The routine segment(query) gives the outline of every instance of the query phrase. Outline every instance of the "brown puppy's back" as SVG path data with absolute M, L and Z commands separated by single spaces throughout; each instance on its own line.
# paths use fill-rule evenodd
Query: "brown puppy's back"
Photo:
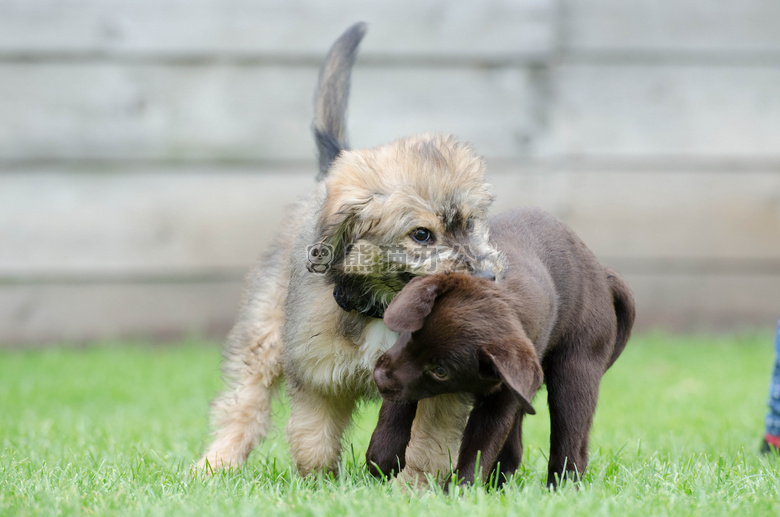
M 521 208 L 499 214 L 490 219 L 491 239 L 495 246 L 505 254 L 507 262 L 505 277 L 501 281 L 506 289 L 512 291 L 520 309 L 532 305 L 523 301 L 530 280 L 544 289 L 550 313 L 544 322 L 545 327 L 535 336 L 533 330 L 540 322 L 527 322 L 527 314 L 522 322 L 529 336 L 536 345 L 537 353 L 543 362 L 545 354 L 571 334 L 592 334 L 611 332 L 614 325 L 630 330 L 633 319 L 633 299 L 623 305 L 630 306 L 631 321 L 620 325 L 610 305 L 605 305 L 601 300 L 614 298 L 607 270 L 574 232 L 566 225 L 547 212 L 537 208 Z M 616 288 L 630 297 L 630 291 L 614 270 L 608 268 Z M 599 352 L 607 357 L 612 357 L 613 347 L 607 347 Z M 620 349 L 624 347 L 628 336 L 624 334 Z M 611 337 L 608 342 L 615 344 L 615 339 Z M 533 300 L 538 305 L 541 300 Z
M 471 483 L 479 465 L 484 475 L 490 471 L 505 475 L 515 471 L 522 457 L 521 425 L 524 413 L 535 413 L 529 402 L 545 377 L 551 423 L 548 485 L 555 486 L 563 476 L 579 476 L 587 466 L 587 449 L 601 378 L 625 347 L 634 320 L 634 304 L 630 290 L 618 273 L 601 263 L 568 226 L 541 210 L 526 207 L 499 215 L 490 219 L 491 243 L 504 255 L 505 273 L 497 282 L 461 275 L 440 275 L 413 279 L 397 296 L 385 313 L 385 325 L 401 334 L 396 344 L 378 360 L 373 376 L 385 400 L 367 458 L 386 473 L 402 455 L 410 435 L 403 433 L 403 443 L 388 438 L 398 431 L 388 424 L 403 421 L 410 425 L 414 416 L 404 403 L 446 393 L 465 392 L 478 397 L 462 435 L 457 464 L 458 474 Z M 397 444 L 388 454 L 376 455 L 379 444 Z
M 556 485 L 560 477 L 572 472 L 583 472 L 587 465 L 587 447 L 602 374 L 615 362 L 628 341 L 635 317 L 635 304 L 630 288 L 616 271 L 602 264 L 569 227 L 541 209 L 528 208 L 510 211 L 491 219 L 492 240 L 498 248 L 507 255 L 505 287 L 517 293 L 533 264 L 541 263 L 548 274 L 555 306 L 555 316 L 550 319 L 551 330 L 549 336 L 540 335 L 534 342 L 544 373 L 551 420 L 551 444 L 548 468 L 548 485 Z

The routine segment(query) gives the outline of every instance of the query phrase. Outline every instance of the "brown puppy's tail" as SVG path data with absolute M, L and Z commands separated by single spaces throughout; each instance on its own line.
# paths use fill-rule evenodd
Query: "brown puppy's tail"
M 346 113 L 350 88 L 351 71 L 357 55 L 357 49 L 366 31 L 366 23 L 360 22 L 351 26 L 334 42 L 321 66 L 315 100 L 315 116 L 313 128 L 319 156 L 319 173 L 316 179 L 320 180 L 325 177 L 331 164 L 342 150 L 348 149 L 346 129 Z
M 632 292 L 628 285 L 619 273 L 610 267 L 606 266 L 604 268 L 609 286 L 612 294 L 615 311 L 617 318 L 617 332 L 615 344 L 613 352 L 607 367 L 608 368 L 615 362 L 625 347 L 630 336 L 636 314 L 634 297 Z

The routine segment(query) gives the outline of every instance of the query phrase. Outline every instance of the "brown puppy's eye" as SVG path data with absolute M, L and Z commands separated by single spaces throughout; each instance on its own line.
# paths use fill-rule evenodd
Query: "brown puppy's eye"
M 449 377 L 448 376 L 446 369 L 441 366 L 432 367 L 430 371 L 437 380 L 445 380 Z
M 431 244 L 435 242 L 433 234 L 429 229 L 425 228 L 418 228 L 413 230 L 410 235 L 413 240 L 421 244 Z

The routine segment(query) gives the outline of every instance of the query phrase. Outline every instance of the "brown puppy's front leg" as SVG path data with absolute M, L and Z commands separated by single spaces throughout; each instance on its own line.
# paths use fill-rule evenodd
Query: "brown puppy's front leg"
M 396 403 L 383 400 L 379 415 L 377 426 L 374 431 L 366 455 L 366 462 L 370 473 L 376 477 L 391 476 L 396 474 L 405 467 L 405 452 L 410 439 L 412 426 L 417 408 L 417 402 L 409 403 Z
M 490 470 L 496 463 L 516 420 L 516 415 L 521 409 L 520 402 L 517 397 L 510 389 L 504 385 L 496 392 L 479 398 L 472 411 L 464 432 L 457 467 L 457 474 L 460 481 L 468 484 L 473 483 L 478 467 L 481 471 L 483 482 Z M 479 466 L 476 464 L 479 455 Z
M 522 436 L 522 424 L 524 413 L 523 411 L 518 411 L 515 421 L 503 447 L 498 456 L 496 463 L 493 467 L 491 472 L 496 474 L 496 486 L 501 486 L 506 480 L 506 478 L 515 473 L 521 462 L 523 453 Z

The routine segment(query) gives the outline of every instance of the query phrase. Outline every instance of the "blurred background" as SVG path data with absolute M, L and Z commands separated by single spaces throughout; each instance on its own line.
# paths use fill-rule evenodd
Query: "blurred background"
M 780 312 L 780 3 L 776 0 L 414 0 L 326 2 L 307 0 L 0 0 L 0 345 L 72 343 L 127 337 L 170 339 L 196 334 L 221 339 L 232 322 L 241 294 L 242 277 L 278 230 L 285 205 L 311 190 L 317 169 L 310 127 L 318 65 L 332 41 L 350 24 L 361 19 L 370 25 L 353 76 L 349 128 L 353 147 L 373 146 L 406 135 L 431 130 L 452 133 L 473 143 L 487 159 L 498 211 L 518 205 L 541 205 L 569 223 L 601 258 L 625 273 L 636 292 L 640 330 L 731 332 L 774 325 Z

